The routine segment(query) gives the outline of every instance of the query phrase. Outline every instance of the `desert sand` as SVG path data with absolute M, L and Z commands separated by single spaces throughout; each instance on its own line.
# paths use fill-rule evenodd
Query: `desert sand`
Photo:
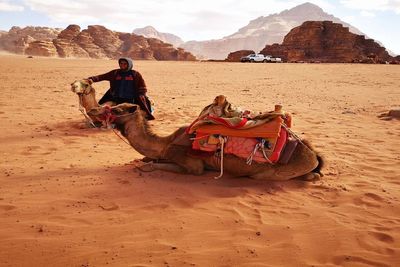
M 0 266 L 300 266 L 400 266 L 400 120 L 380 120 L 378 115 L 400 105 L 400 67 L 391 65 L 317 64 L 252 64 L 230 63 L 134 61 L 134 68 L 140 71 L 147 83 L 150 97 L 155 101 L 155 121 L 150 122 L 160 135 L 167 135 L 179 126 L 191 123 L 205 105 L 210 104 L 216 95 L 223 94 L 235 105 L 256 111 L 270 111 L 277 103 L 293 115 L 293 130 L 302 137 L 309 139 L 327 160 L 323 178 L 312 182 L 293 180 L 282 182 L 260 181 L 224 175 L 219 181 L 212 178 L 219 173 L 209 172 L 202 176 L 183 175 L 158 171 L 147 173 L 135 169 L 142 156 L 124 142 L 110 129 L 90 129 L 78 109 L 78 97 L 70 91 L 70 83 L 78 79 L 106 72 L 118 66 L 115 60 L 63 59 L 0 55 L 0 153 Z M 108 88 L 108 82 L 94 83 L 98 99 Z

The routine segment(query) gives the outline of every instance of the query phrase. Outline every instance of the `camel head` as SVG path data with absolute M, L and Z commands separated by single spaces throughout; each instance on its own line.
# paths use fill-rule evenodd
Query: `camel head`
M 92 88 L 88 80 L 84 79 L 82 80 L 77 80 L 72 83 L 71 84 L 71 91 L 77 94 L 88 94 L 91 92 Z

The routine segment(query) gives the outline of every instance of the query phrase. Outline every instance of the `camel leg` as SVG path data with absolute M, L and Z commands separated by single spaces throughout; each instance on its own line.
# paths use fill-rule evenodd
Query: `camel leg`
M 158 163 L 150 162 L 140 167 L 138 167 L 139 170 L 145 172 L 149 172 L 157 170 L 179 173 L 187 173 L 187 171 L 182 167 L 176 164 L 172 163 Z
M 165 158 L 168 158 L 170 161 L 175 163 L 185 170 L 185 173 L 196 175 L 202 175 L 204 172 L 204 164 L 202 160 L 198 158 L 194 158 L 186 156 L 187 152 L 187 147 L 183 146 L 175 145 L 170 145 L 165 154 Z

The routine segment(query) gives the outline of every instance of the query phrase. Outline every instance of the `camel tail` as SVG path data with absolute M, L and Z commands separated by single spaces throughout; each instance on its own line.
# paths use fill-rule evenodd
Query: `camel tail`
M 317 173 L 322 177 L 324 176 L 322 172 L 322 168 L 323 169 L 325 165 L 325 161 L 324 158 L 319 152 L 315 151 L 315 150 L 311 144 L 308 140 L 302 140 L 303 143 L 311 150 L 315 153 L 316 153 L 316 155 L 318 163 L 317 167 L 312 170 L 313 173 Z

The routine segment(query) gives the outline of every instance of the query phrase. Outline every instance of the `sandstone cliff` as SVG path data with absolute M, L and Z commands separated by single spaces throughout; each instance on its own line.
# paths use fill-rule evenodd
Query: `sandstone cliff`
M 82 31 L 78 25 L 69 25 L 65 30 L 40 27 L 29 27 L 22 29 L 14 27 L 7 33 L 0 34 L 0 49 L 13 53 L 30 55 L 35 56 L 46 56 L 100 58 L 110 58 L 114 59 L 124 55 L 135 59 L 174 60 L 197 60 L 192 54 L 180 48 L 174 48 L 172 45 L 153 38 L 147 38 L 133 34 L 112 31 L 100 25 L 93 25 Z
M 267 45 L 259 53 L 281 57 L 284 61 L 295 62 L 301 61 L 310 62 L 335 62 L 342 63 L 356 62 L 375 63 L 389 61 L 393 59 L 388 53 L 385 48 L 381 46 L 372 39 L 367 39 L 362 35 L 358 35 L 350 32 L 348 28 L 340 24 L 329 21 L 308 21 L 291 30 L 285 37 L 282 44 Z
M 24 53 L 25 49 L 29 47 L 29 43 L 39 40 L 42 41 L 50 41 L 55 38 L 61 31 L 61 29 L 55 28 L 57 29 L 45 27 L 35 27 L 31 26 L 23 28 L 18 27 L 14 26 L 7 32 L 3 32 L 0 36 L 0 50 L 4 50 L 13 53 L 17 53 L 19 54 Z

